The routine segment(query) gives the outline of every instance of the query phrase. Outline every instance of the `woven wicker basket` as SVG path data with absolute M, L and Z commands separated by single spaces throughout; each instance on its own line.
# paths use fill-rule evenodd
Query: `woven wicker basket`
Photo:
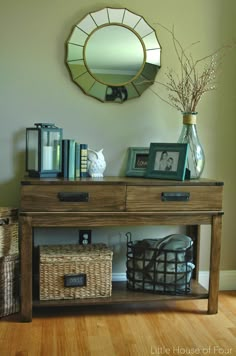
M 18 210 L 13 208 L 4 207 L 0 207 L 0 257 L 17 254 L 19 252 L 18 241 Z
M 19 254 L 7 256 L 0 258 L 0 317 L 2 317 L 19 311 Z
M 40 300 L 52 300 L 67 299 L 88 298 L 107 297 L 111 296 L 112 290 L 112 258 L 113 254 L 112 250 L 107 247 L 103 244 L 91 244 L 89 245 L 68 245 L 40 246 Z M 66 286 L 65 279 L 68 277 L 80 281 L 80 278 L 84 277 L 85 284 L 78 286 L 78 284 Z

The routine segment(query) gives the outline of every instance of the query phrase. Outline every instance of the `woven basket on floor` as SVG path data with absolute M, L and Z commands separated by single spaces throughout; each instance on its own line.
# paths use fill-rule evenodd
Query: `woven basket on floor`
M 40 246 L 40 300 L 76 299 L 77 298 L 88 298 L 107 297 L 111 296 L 112 288 L 112 261 L 113 251 L 103 244 L 90 244 L 88 245 L 68 245 Z M 85 285 L 81 286 L 76 285 L 72 287 L 70 285 L 65 287 L 65 278 L 73 278 L 75 282 L 84 278 Z
M 0 257 L 17 254 L 19 252 L 18 243 L 18 210 L 14 208 L 2 207 L 0 207 Z
M 12 255 L 0 257 L 0 317 L 2 317 L 19 311 L 19 254 L 14 254 L 16 255 Z

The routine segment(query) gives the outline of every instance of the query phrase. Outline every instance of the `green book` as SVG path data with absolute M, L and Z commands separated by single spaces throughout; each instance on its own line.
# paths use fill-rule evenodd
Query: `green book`
M 75 140 L 73 139 L 69 139 L 68 162 L 68 178 L 70 179 L 74 179 L 75 177 Z
M 62 142 L 62 175 L 64 178 L 68 178 L 68 154 L 69 140 L 67 139 L 63 139 Z

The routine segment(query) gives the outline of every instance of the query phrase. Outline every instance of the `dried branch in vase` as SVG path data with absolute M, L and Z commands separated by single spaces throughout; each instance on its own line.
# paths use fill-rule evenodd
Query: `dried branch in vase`
M 227 45 L 220 48 L 211 54 L 210 54 L 199 59 L 194 59 L 190 51 L 191 47 L 195 46 L 199 41 L 192 44 L 187 48 L 185 50 L 175 35 L 174 29 L 170 30 L 164 26 L 158 23 L 159 25 L 170 33 L 172 37 L 174 48 L 180 68 L 179 74 L 169 67 L 165 75 L 167 79 L 165 83 L 157 81 L 154 82 L 164 87 L 168 93 L 167 98 L 165 98 L 151 88 L 149 89 L 162 100 L 178 110 L 182 112 L 197 112 L 197 106 L 203 95 L 208 92 L 216 89 L 216 74 L 221 64 L 222 59 L 225 54 L 225 50 L 234 46 Z

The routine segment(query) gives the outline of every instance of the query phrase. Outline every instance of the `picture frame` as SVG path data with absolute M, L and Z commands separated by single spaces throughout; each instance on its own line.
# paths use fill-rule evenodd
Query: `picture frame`
M 145 176 L 149 178 L 169 179 L 178 180 L 185 180 L 188 147 L 188 143 L 151 143 L 149 150 L 149 156 L 147 168 Z
M 147 164 L 148 164 L 149 151 L 149 147 L 129 147 L 128 150 L 128 159 L 126 171 L 126 176 L 130 176 L 135 177 L 135 176 L 140 177 L 144 177 L 146 173 Z

